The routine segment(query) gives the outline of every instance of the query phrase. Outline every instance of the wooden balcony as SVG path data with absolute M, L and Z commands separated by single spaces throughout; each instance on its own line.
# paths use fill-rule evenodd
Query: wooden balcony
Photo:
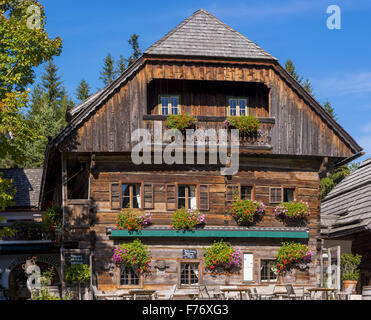
M 240 149 L 250 149 L 271 150 L 272 148 L 271 144 L 273 128 L 275 124 L 275 118 L 258 118 L 262 124 L 260 130 L 255 134 L 240 134 L 239 139 L 239 145 Z M 208 146 L 219 144 L 222 138 L 220 136 L 219 129 L 225 129 L 224 122 L 226 117 L 197 116 L 198 122 L 195 127 L 195 129 L 201 129 L 206 130 L 211 129 L 215 129 L 217 134 L 216 140 L 205 137 L 195 137 L 195 145 L 201 140 Z M 165 147 L 169 143 L 173 142 L 174 138 L 164 136 L 164 132 L 170 129 L 166 129 L 166 120 L 167 116 L 157 115 L 143 115 L 144 128 L 149 129 L 152 146 L 157 143 L 154 138 L 154 134 L 155 130 L 162 129 L 162 143 Z M 229 146 L 231 142 L 231 134 L 228 130 L 227 141 Z M 183 140 L 186 144 L 186 137 L 183 133 Z

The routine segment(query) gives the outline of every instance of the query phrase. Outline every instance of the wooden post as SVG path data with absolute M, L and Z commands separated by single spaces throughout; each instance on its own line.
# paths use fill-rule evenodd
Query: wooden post
M 65 230 L 66 218 L 67 193 L 67 165 L 66 158 L 64 153 L 63 152 L 61 156 L 62 158 L 62 210 L 62 219 L 62 230 Z M 62 232 L 61 243 L 62 241 L 61 250 L 61 284 L 62 296 L 64 291 L 65 286 L 64 275 L 64 262 L 65 264 L 64 255 L 64 247 L 63 245 L 64 237 Z

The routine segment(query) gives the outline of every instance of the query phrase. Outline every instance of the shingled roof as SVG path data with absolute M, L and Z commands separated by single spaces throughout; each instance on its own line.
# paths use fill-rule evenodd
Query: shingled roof
M 261 48 L 256 44 L 205 10 L 201 9 L 193 14 L 168 33 L 144 52 L 144 54 L 155 55 L 173 55 L 188 56 L 211 57 L 221 57 L 251 59 L 262 59 L 277 60 L 274 57 Z
M 361 163 L 358 169 L 357 169 L 336 186 L 327 196 L 323 201 L 321 207 L 321 215 L 322 233 L 331 236 L 344 235 L 349 234 L 363 230 L 371 229 L 371 158 Z
M 34 208 L 38 207 L 41 181 L 43 169 L 0 169 L 0 173 L 3 173 L 3 177 L 9 179 L 13 179 L 13 184 L 17 190 L 16 194 L 13 200 L 14 203 L 13 208 L 19 207 L 24 208 Z

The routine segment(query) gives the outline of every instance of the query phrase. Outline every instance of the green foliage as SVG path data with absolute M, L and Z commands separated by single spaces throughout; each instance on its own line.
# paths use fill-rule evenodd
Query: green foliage
M 355 255 L 351 254 L 342 254 L 341 257 L 341 263 L 342 279 L 344 280 L 348 280 L 357 281 L 359 277 L 359 273 L 360 271 L 358 268 L 361 262 L 362 258 L 362 256 L 358 254 Z
M 313 95 L 313 88 L 309 79 L 305 79 L 305 81 L 302 76 L 301 76 L 296 72 L 296 68 L 292 60 L 287 60 L 285 64 L 285 69 L 299 84 L 303 86 L 303 87 L 308 93 Z
M 136 231 L 140 230 L 145 226 L 149 225 L 151 222 L 152 217 L 150 213 L 144 214 L 143 215 L 130 209 L 124 209 L 124 210 L 120 212 L 117 216 L 116 222 L 116 226 L 119 230 L 126 229 L 130 230 L 131 231 Z
M 218 242 L 216 240 L 213 245 L 208 248 L 204 248 L 205 266 L 209 270 L 217 272 L 229 270 L 234 267 L 241 268 L 241 253 L 239 249 L 233 247 L 229 244 L 222 240 Z
M 104 60 L 103 71 L 100 73 L 101 75 L 99 79 L 101 79 L 106 86 L 112 83 L 114 80 L 116 76 L 116 73 L 114 65 L 114 59 L 113 59 L 111 54 L 109 52 Z
M 37 292 L 33 294 L 32 299 L 33 300 L 37 301 L 42 300 L 50 300 L 48 301 L 57 300 L 61 300 L 61 299 L 53 294 L 51 294 L 47 288 L 43 287 L 39 289 L 41 290 L 37 290 Z
M 127 64 L 126 60 L 122 54 L 120 54 L 120 56 L 117 62 L 117 69 L 116 73 L 119 75 L 123 73 L 126 69 L 127 68 Z
M 83 79 L 82 79 L 79 85 L 76 90 L 76 95 L 78 100 L 82 101 L 81 102 L 87 99 L 90 95 L 90 88 L 87 82 Z
M 14 196 L 16 193 L 16 189 L 13 185 L 13 181 L 10 179 L 3 178 L 3 173 L 0 173 L 0 212 L 5 210 L 5 208 L 12 205 L 13 203 L 12 201 Z M 5 237 L 11 237 L 15 235 L 16 234 L 16 230 L 12 228 L 6 227 L 2 228 L 0 228 L 0 239 L 4 238 Z M 5 218 L 0 216 L 0 225 L 4 220 L 5 222 Z
M 33 222 L 19 221 L 12 224 L 12 229 L 16 230 L 16 234 L 6 238 L 10 239 L 15 240 L 43 240 L 43 228 L 42 224 L 38 222 Z
M 177 230 L 193 230 L 196 226 L 204 223 L 205 221 L 205 215 L 202 214 L 197 210 L 188 209 L 188 210 L 183 207 L 175 211 L 175 212 L 172 219 L 171 228 L 173 228 Z
M 261 122 L 252 115 L 249 115 L 245 116 L 232 116 L 228 117 L 224 123 L 227 128 L 233 128 L 238 129 L 240 133 L 251 134 L 256 134 L 259 129 L 261 125 Z
M 231 207 L 230 212 L 236 220 L 238 224 L 243 225 L 248 225 L 253 223 L 257 215 L 264 212 L 265 208 L 264 204 L 259 202 L 250 200 L 242 199 L 235 199 L 233 202 Z
M 145 272 L 149 271 L 150 256 L 146 246 L 138 239 L 137 239 L 132 242 L 119 245 L 115 247 L 114 252 L 113 259 L 116 264 L 122 264 L 131 267 L 136 268 L 140 272 Z
M 137 34 L 133 34 L 128 41 L 128 42 L 131 46 L 133 51 L 132 55 L 127 60 L 128 66 L 129 66 L 137 60 L 140 56 L 139 42 L 138 41 L 139 37 Z
M 77 265 L 72 265 L 66 269 L 65 279 L 70 282 L 75 282 L 79 283 L 84 281 L 88 281 L 90 278 L 91 271 L 89 266 L 85 264 L 81 264 Z
M 169 115 L 167 118 L 166 123 L 166 127 L 170 129 L 184 130 L 190 128 L 191 128 L 198 122 L 196 118 L 192 115 L 190 115 L 186 113 L 183 113 L 179 115 Z
M 301 219 L 306 217 L 310 215 L 310 211 L 309 208 L 308 203 L 302 201 L 296 202 L 298 201 L 294 201 L 292 202 L 284 202 L 280 204 L 275 208 L 275 212 L 276 216 L 281 218 L 288 219 Z
M 297 268 L 300 263 L 308 264 L 311 260 L 312 253 L 307 246 L 300 243 L 294 242 L 283 242 L 276 256 L 277 268 L 278 272 L 283 272 L 288 271 L 293 268 Z
M 46 212 L 43 216 L 42 221 L 43 228 L 46 233 L 54 233 L 56 229 L 60 229 L 62 228 L 63 216 L 62 210 L 59 208 L 56 207 L 52 208 L 48 208 Z
M 54 55 L 60 55 L 62 44 L 61 38 L 49 39 L 45 29 L 46 20 L 44 9 L 40 4 L 38 0 L 9 0 L 0 2 L 0 37 L 1 41 L 0 60 L 0 159 L 8 158 L 8 164 L 10 159 L 15 163 L 19 163 L 23 157 L 22 150 L 19 146 L 24 147 L 25 143 L 37 139 L 38 135 L 29 125 L 24 116 L 24 112 L 28 99 L 28 93 L 27 86 L 34 82 L 35 75 L 34 68 L 47 61 Z M 33 12 L 26 12 L 32 4 L 40 8 L 40 16 L 34 19 Z M 30 24 L 30 19 L 38 22 L 38 26 L 35 28 L 33 23 Z
M 337 117 L 336 112 L 335 114 L 335 110 L 332 106 L 331 103 L 327 100 L 324 105 L 323 108 L 329 113 L 332 118 L 336 121 L 338 120 Z

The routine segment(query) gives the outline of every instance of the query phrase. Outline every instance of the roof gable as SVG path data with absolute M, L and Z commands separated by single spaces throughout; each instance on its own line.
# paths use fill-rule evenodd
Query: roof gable
M 238 58 L 249 59 L 262 59 L 277 60 L 257 45 L 232 28 L 221 21 L 207 11 L 200 9 L 193 14 L 172 30 L 143 53 L 151 55 L 168 55 L 218 57 Z

